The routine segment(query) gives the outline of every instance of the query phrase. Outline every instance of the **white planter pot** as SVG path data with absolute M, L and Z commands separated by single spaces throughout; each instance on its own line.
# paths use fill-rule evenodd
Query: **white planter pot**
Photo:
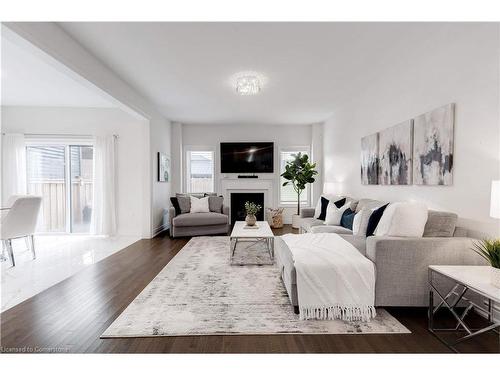
M 300 227 L 300 222 L 301 220 L 300 215 L 294 214 L 292 216 L 292 228 L 297 229 L 301 228 Z
M 498 268 L 490 267 L 490 277 L 491 285 L 492 283 L 495 287 L 500 288 L 500 269 Z

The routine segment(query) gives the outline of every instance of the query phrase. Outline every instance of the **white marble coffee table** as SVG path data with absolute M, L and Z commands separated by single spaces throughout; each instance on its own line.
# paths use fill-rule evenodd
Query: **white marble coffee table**
M 230 263 L 233 265 L 253 265 L 274 264 L 274 235 L 267 221 L 256 221 L 256 228 L 249 228 L 244 221 L 236 221 L 230 236 Z M 257 244 L 264 244 L 269 254 L 270 263 L 234 263 L 233 260 L 238 244 L 242 245 L 244 244 L 248 245 L 244 247 L 239 246 L 237 251 L 248 251 Z

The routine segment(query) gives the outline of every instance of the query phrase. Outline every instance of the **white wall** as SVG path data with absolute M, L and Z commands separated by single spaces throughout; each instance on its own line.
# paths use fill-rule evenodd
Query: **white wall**
M 54 61 L 66 68 L 66 72 L 76 80 L 89 87 L 102 93 L 105 97 L 114 102 L 123 109 L 136 115 L 142 119 L 149 135 L 144 151 L 147 156 L 142 167 L 147 174 L 146 181 L 149 190 L 143 195 L 143 204 L 148 213 L 143 219 L 141 226 L 143 237 L 150 237 L 157 233 L 162 228 L 163 210 L 169 206 L 170 183 L 162 183 L 157 181 L 157 152 L 162 151 L 170 154 L 170 121 L 163 116 L 150 101 L 143 96 L 65 32 L 57 24 L 49 22 L 3 22 L 2 33 L 13 33 L 23 38 L 27 43 L 40 51 L 40 55 L 50 63 Z
M 144 146 L 147 135 L 146 130 L 141 121 L 118 109 L 108 108 L 29 107 L 1 107 L 2 131 L 8 133 L 93 135 L 108 135 L 115 134 L 119 135 L 116 151 L 117 175 L 117 232 L 121 235 L 127 235 L 142 236 L 141 228 L 144 212 L 143 197 L 148 186 L 145 182 L 144 160 L 145 156 Z
M 174 132 L 172 140 L 172 144 L 182 144 L 184 148 L 188 146 L 205 146 L 216 152 L 215 168 L 216 180 L 216 192 L 221 192 L 220 182 L 221 178 L 236 179 L 238 174 L 226 174 L 222 175 L 220 171 L 220 142 L 226 142 L 265 141 L 274 142 L 275 150 L 274 169 L 276 173 L 270 174 L 256 174 L 262 178 L 272 179 L 274 183 L 274 200 L 273 204 L 276 208 L 279 203 L 279 157 L 278 155 L 280 148 L 300 146 L 306 146 L 311 148 L 312 140 L 312 125 L 276 125 L 274 126 L 264 125 L 190 125 L 182 124 L 180 132 Z M 286 210 L 284 221 L 291 224 L 291 214 L 295 212 L 292 206 Z M 179 166 L 176 168 L 184 170 L 184 166 Z
M 456 212 L 460 217 L 460 223 L 472 229 L 498 236 L 500 232 L 499 221 L 489 218 L 490 186 L 492 179 L 500 179 L 499 70 L 499 24 L 434 24 L 425 38 L 420 38 L 417 33 L 411 44 L 402 43 L 391 50 L 391 46 L 387 46 L 390 59 L 388 65 L 367 62 L 364 74 L 372 76 L 365 81 L 365 87 L 354 95 L 347 96 L 335 104 L 334 115 L 324 123 L 324 156 L 325 182 L 340 182 L 345 193 L 357 197 L 368 197 L 391 201 L 414 199 L 423 201 L 431 208 Z M 452 186 L 363 186 L 360 182 L 360 138 L 451 102 L 456 103 L 454 173 Z

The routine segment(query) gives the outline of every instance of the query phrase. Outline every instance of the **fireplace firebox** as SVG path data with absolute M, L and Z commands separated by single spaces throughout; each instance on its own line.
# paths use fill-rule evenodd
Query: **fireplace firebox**
M 258 221 L 264 221 L 264 193 L 253 193 L 239 192 L 237 193 L 230 193 L 230 198 L 231 226 L 233 226 L 236 221 L 244 221 L 246 216 L 245 206 L 245 202 L 249 201 L 257 204 L 262 206 L 262 208 L 256 215 Z

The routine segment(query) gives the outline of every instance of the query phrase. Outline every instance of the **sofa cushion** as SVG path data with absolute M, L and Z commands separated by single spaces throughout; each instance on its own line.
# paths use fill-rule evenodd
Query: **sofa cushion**
M 315 226 L 311 227 L 310 232 L 313 233 L 327 233 L 346 234 L 352 234 L 352 230 L 345 228 L 341 226 L 333 225 L 318 225 L 320 226 Z
M 395 202 L 388 205 L 383 214 L 379 222 L 375 232 L 375 236 L 415 237 L 422 237 L 428 216 L 428 210 L 425 204 L 418 202 Z
M 220 213 L 209 212 L 207 213 L 187 213 L 176 216 L 173 220 L 173 225 L 178 227 L 197 226 L 205 226 L 227 224 L 228 222 L 228 216 Z
M 190 196 L 187 194 L 183 194 L 177 193 L 176 196 L 180 209 L 182 214 L 191 212 L 190 211 L 191 205 Z
M 210 212 L 222 213 L 223 201 L 224 200 L 223 196 L 209 196 L 209 208 Z
M 181 209 L 179 205 L 178 198 L 176 197 L 171 197 L 170 200 L 175 210 L 175 215 L 177 215 L 181 214 Z
M 209 197 L 198 198 L 193 196 L 190 197 L 191 201 L 190 213 L 208 213 L 210 212 L 209 207 Z
M 322 208 L 321 201 L 322 196 L 328 200 L 331 200 L 336 201 L 341 199 L 344 197 L 340 196 L 331 194 L 322 194 L 318 200 L 316 205 L 315 208 L 314 217 L 317 218 L 320 216 L 321 212 L 321 206 Z
M 345 204 L 339 207 L 336 202 L 329 201 L 331 202 L 328 205 L 325 220 L 325 224 L 328 225 L 340 225 L 343 214 L 350 206 L 350 202 L 345 203 L 345 199 L 344 197 L 343 201 Z
M 455 213 L 436 211 L 428 210 L 428 218 L 424 230 L 423 237 L 450 237 L 454 236 L 457 221 L 458 217 Z
M 356 213 L 353 221 L 353 225 L 352 229 L 354 235 L 365 236 L 367 236 L 366 235 L 369 219 L 374 209 L 369 209 L 365 207 L 360 210 L 360 211 Z
M 379 208 L 380 207 L 387 203 L 385 203 L 381 201 L 370 199 L 360 199 L 356 207 L 356 212 L 362 211 L 360 210 L 365 207 L 369 209 Z
M 384 211 L 388 205 L 388 204 L 385 205 L 379 208 L 374 211 L 373 212 L 370 217 L 368 223 L 366 237 L 374 235 L 374 233 L 379 222 L 382 216 Z
M 316 226 L 320 226 L 324 225 L 324 222 L 321 220 L 314 218 L 301 218 L 301 226 L 305 231 L 309 232 L 312 227 Z
M 346 209 L 348 210 L 345 210 L 342 216 L 340 223 L 341 226 L 348 229 L 353 230 L 353 223 L 355 215 L 356 215 L 354 211 L 350 208 Z
M 339 234 L 341 237 L 353 245 L 362 255 L 366 256 L 366 237 L 364 236 L 360 236 L 348 234 Z

